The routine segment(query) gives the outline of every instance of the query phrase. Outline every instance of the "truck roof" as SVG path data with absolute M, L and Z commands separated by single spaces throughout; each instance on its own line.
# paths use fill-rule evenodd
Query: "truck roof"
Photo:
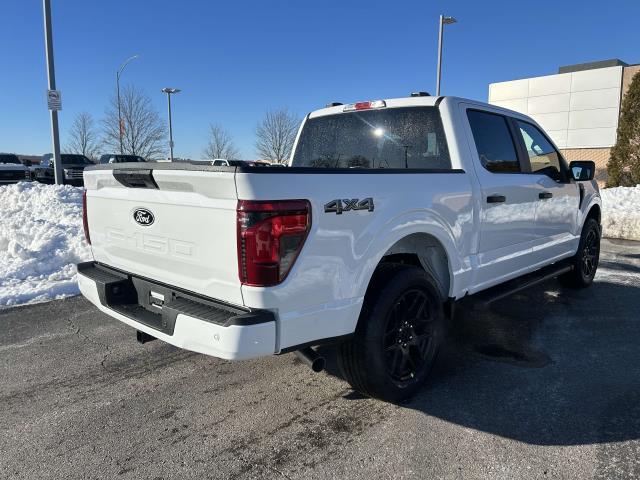
M 363 100 L 363 102 L 371 101 L 369 102 L 382 101 L 386 103 L 385 108 L 411 107 L 426 106 L 436 106 L 443 102 L 462 103 L 472 104 L 477 106 L 482 109 L 489 109 L 495 111 L 499 111 L 507 115 L 527 120 L 529 122 L 537 123 L 527 116 L 519 112 L 485 102 L 461 97 L 451 96 L 436 96 L 424 95 L 426 96 L 407 97 L 383 99 L 377 99 Z M 350 113 L 358 110 L 345 110 L 345 107 L 356 104 L 342 104 L 318 109 L 309 113 L 307 119 L 331 115 L 345 113 Z
M 423 96 L 419 97 L 410 97 L 398 98 L 362 100 L 365 101 L 374 101 L 381 100 L 385 102 L 387 108 L 417 106 L 434 106 L 438 100 L 445 97 Z M 341 113 L 345 113 L 345 107 L 351 104 L 343 104 L 345 105 L 340 105 L 328 107 L 316 110 L 309 114 L 309 118 L 313 118 L 323 116 Z

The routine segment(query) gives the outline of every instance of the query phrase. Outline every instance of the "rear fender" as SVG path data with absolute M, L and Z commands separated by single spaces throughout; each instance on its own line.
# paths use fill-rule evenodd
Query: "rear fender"
M 368 287 L 375 270 L 385 255 L 399 242 L 412 235 L 419 234 L 425 234 L 434 238 L 446 253 L 449 279 L 446 296 L 453 297 L 458 295 L 460 289 L 458 285 L 464 285 L 466 276 L 470 275 L 471 267 L 469 259 L 463 259 L 458 253 L 461 249 L 462 238 L 456 241 L 456 237 L 446 223 L 433 212 L 425 211 L 413 211 L 394 218 L 381 230 L 387 233 L 378 237 L 370 247 L 370 253 L 366 256 L 369 260 L 365 262 L 358 278 L 358 296 L 363 297 Z

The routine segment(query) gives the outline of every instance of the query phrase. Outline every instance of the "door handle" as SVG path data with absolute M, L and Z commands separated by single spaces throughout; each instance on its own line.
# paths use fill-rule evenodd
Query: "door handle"
M 487 203 L 502 203 L 506 201 L 506 197 L 503 195 L 491 195 L 487 197 Z
M 540 193 L 539 194 L 539 199 L 548 199 L 553 197 L 553 193 L 549 192 L 542 192 Z

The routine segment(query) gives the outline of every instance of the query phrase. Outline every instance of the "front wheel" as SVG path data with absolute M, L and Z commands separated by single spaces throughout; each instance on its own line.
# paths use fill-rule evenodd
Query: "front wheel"
M 595 219 L 589 218 L 584 225 L 577 252 L 572 261 L 574 267 L 572 271 L 563 275 L 558 279 L 565 285 L 576 288 L 584 288 L 591 285 L 595 276 L 599 262 L 601 230 L 600 226 Z
M 354 337 L 338 347 L 338 363 L 343 375 L 353 388 L 363 394 L 386 401 L 397 402 L 412 396 L 424 383 L 435 361 L 443 331 L 443 314 L 441 297 L 435 282 L 424 270 L 414 266 L 390 264 L 379 267 L 365 296 L 364 303 Z

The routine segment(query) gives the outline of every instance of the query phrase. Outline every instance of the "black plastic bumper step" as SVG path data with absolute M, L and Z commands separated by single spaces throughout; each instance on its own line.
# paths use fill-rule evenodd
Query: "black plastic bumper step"
M 235 326 L 246 326 L 276 321 L 273 312 L 267 310 L 246 308 L 230 305 L 220 301 L 157 282 L 93 262 L 85 262 L 77 265 L 78 273 L 95 282 L 101 304 L 131 319 L 168 335 L 173 335 L 177 316 L 182 314 L 224 327 Z

